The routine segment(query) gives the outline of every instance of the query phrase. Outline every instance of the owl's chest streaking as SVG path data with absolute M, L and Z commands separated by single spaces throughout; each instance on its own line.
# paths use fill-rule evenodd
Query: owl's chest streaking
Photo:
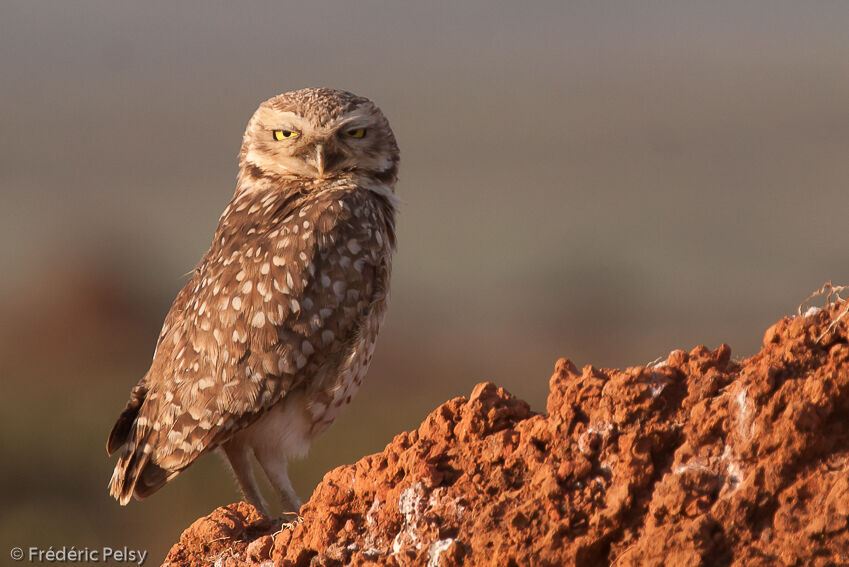
M 172 446 L 184 451 L 205 449 L 251 424 L 271 408 L 298 392 L 318 434 L 357 390 L 368 366 L 386 306 L 394 240 L 394 206 L 382 194 L 347 184 L 315 191 L 271 190 L 242 192 L 225 209 L 211 247 L 176 300 L 163 328 L 149 375 L 159 377 L 150 394 L 164 397 L 157 420 L 174 437 Z M 189 447 L 172 432 L 196 429 L 209 431 Z

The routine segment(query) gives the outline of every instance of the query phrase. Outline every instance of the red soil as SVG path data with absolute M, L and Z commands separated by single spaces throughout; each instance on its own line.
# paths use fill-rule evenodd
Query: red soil
M 271 536 L 274 529 L 244 502 L 220 508 L 188 528 L 168 555 L 166 565 L 258 565 L 575 565 L 656 566 L 740 565 L 849 565 L 849 349 L 846 320 L 834 322 L 848 305 L 839 303 L 780 321 L 766 331 L 763 350 L 748 360 L 734 362 L 728 346 L 672 352 L 663 362 L 620 370 L 585 367 L 581 372 L 567 359 L 558 361 L 552 377 L 546 415 L 535 415 L 524 402 L 488 382 L 475 387 L 470 397 L 450 400 L 433 411 L 416 431 L 399 434 L 382 452 L 329 472 L 302 509 L 303 522 Z

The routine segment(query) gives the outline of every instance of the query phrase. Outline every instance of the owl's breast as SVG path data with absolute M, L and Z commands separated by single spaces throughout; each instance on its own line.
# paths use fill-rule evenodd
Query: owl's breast
M 336 418 L 343 407 L 350 403 L 359 390 L 372 360 L 379 331 L 385 315 L 387 300 L 383 298 L 374 303 L 362 321 L 352 341 L 343 352 L 343 356 L 334 359 L 319 369 L 314 380 L 307 386 L 307 410 L 313 422 L 312 433 L 317 435 L 324 431 Z

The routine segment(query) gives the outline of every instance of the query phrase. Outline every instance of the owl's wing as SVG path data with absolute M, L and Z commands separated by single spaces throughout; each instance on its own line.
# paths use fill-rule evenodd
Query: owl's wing
M 144 398 L 133 406 L 134 423 L 122 414 L 127 431 L 126 446 L 109 487 L 121 502 L 151 494 L 196 459 L 251 423 L 294 388 L 320 374 L 319 369 L 331 367 L 347 354 L 371 305 L 385 294 L 389 268 L 384 261 L 386 247 L 390 246 L 380 228 L 384 222 L 379 205 L 356 194 L 300 207 L 281 220 L 270 219 L 267 227 L 257 226 L 252 204 L 239 209 L 237 201 L 230 205 L 220 224 L 214 244 L 177 298 L 166 320 L 152 364 L 144 381 Z M 110 448 L 121 440 L 110 438 Z

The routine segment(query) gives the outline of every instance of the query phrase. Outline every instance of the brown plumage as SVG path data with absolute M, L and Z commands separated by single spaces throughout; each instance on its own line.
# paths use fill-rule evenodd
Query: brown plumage
M 377 334 L 386 309 L 395 239 L 396 180 L 399 154 L 392 131 L 380 110 L 367 99 L 331 89 L 308 89 L 281 94 L 263 103 L 249 122 L 239 157 L 239 172 L 236 193 L 221 216 L 212 244 L 175 300 L 165 320 L 150 368 L 136 387 L 108 437 L 107 453 L 121 452 L 109 486 L 111 494 L 122 504 L 149 496 L 202 455 L 221 446 L 248 501 L 268 512 L 253 476 L 248 455 L 253 453 L 290 512 L 300 505 L 286 473 L 287 457 L 305 455 L 311 441 L 331 423 L 342 406 L 356 393 L 370 362 Z

